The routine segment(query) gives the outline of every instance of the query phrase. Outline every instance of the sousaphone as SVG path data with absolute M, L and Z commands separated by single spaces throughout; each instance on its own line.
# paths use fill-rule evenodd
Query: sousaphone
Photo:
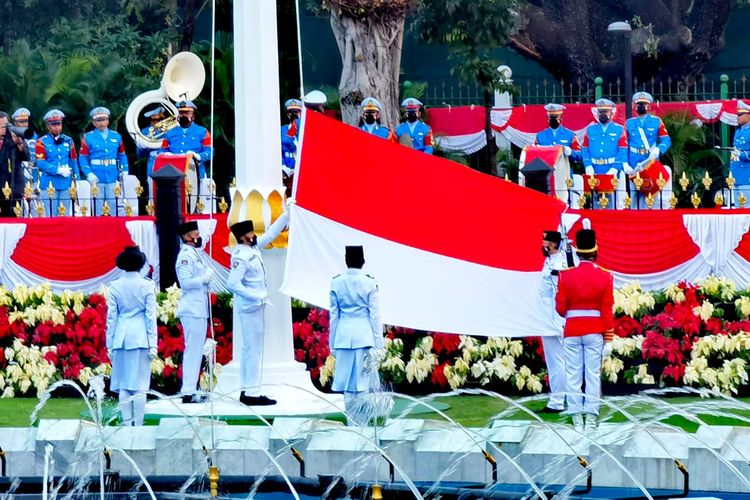
M 171 58 L 166 65 L 160 88 L 143 93 L 136 97 L 127 109 L 125 120 L 127 129 L 139 147 L 151 149 L 157 149 L 161 147 L 162 137 L 167 130 L 178 126 L 177 110 L 172 101 L 192 100 L 198 97 L 205 83 L 205 72 L 203 64 L 198 56 L 190 52 L 180 52 Z M 162 105 L 166 111 L 167 117 L 154 126 L 159 132 L 151 136 L 142 133 L 138 121 L 144 110 Z

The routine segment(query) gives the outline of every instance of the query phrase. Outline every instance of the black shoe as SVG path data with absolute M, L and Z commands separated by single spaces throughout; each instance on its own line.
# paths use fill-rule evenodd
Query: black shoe
M 259 396 L 255 397 L 251 396 L 247 396 L 244 392 L 242 392 L 239 399 L 240 403 L 249 406 L 265 406 L 276 405 L 277 401 L 266 396 Z
M 565 410 L 561 409 L 556 409 L 546 406 L 542 409 L 537 411 L 536 413 L 547 414 L 559 414 L 563 412 Z

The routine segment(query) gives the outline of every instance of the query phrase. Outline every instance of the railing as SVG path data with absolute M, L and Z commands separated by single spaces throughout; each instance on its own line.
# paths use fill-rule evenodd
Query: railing
M 116 182 L 113 191 L 114 197 L 101 197 L 97 185 L 90 185 L 86 180 L 73 180 L 66 196 L 61 196 L 50 183 L 44 192 L 27 182 L 23 194 L 15 196 L 7 183 L 0 191 L 0 217 L 34 218 L 68 216 L 78 217 L 115 216 L 136 216 L 140 214 L 140 207 L 145 205 L 145 213 L 150 216 L 154 215 L 154 202 L 139 183 L 132 192 L 125 194 L 120 182 Z M 223 196 L 217 196 L 214 192 L 197 194 L 189 182 L 183 187 L 187 213 L 206 213 L 207 205 L 211 205 L 221 213 L 226 213 L 229 207 Z

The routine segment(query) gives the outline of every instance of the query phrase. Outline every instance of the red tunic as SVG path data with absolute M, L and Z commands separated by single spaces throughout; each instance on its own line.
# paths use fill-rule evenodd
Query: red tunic
M 606 341 L 611 341 L 613 334 L 613 278 L 610 273 L 600 268 L 591 262 L 582 260 L 578 267 L 560 272 L 556 300 L 556 310 L 561 316 L 566 317 L 564 337 L 580 336 L 588 334 L 603 334 Z

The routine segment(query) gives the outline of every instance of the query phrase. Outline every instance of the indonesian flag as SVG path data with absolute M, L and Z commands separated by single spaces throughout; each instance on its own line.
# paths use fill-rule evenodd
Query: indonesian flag
M 362 270 L 376 279 L 379 287 L 383 323 L 422 330 L 490 336 L 520 336 L 561 334 L 553 325 L 551 310 L 542 307 L 539 291 L 543 258 L 541 251 L 542 231 L 557 228 L 566 205 L 554 198 L 478 172 L 454 162 L 434 157 L 371 135 L 311 111 L 303 119 L 295 180 L 296 204 L 293 208 L 284 282 L 280 291 L 320 307 L 328 308 L 331 278 L 346 271 L 344 259 L 345 245 L 363 245 L 366 263 Z

